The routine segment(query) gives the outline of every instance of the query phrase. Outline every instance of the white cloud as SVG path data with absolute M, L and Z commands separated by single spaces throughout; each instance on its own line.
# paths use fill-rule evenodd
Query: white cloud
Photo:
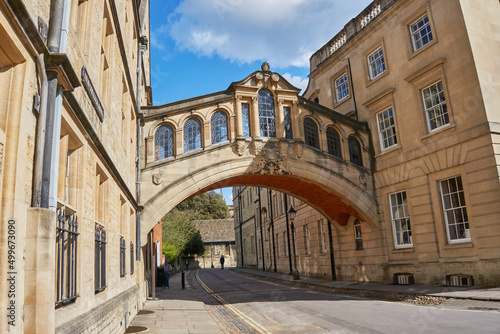
M 248 63 L 259 60 L 269 62 L 272 68 L 285 68 L 289 66 L 308 67 L 311 54 L 338 33 L 350 19 L 358 14 L 371 0 L 346 1 L 341 0 L 182 0 L 174 12 L 167 19 L 165 24 L 152 32 L 152 45 L 161 48 L 161 40 L 168 35 L 174 40 L 178 48 L 208 56 L 216 54 L 223 58 L 242 63 Z
M 302 89 L 304 92 L 307 87 L 308 83 L 308 78 L 301 78 L 303 77 L 293 75 L 289 73 L 284 73 L 283 76 L 287 81 L 296 87 Z

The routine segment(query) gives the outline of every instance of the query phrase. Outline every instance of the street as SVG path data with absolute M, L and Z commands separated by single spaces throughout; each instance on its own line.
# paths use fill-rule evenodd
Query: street
M 250 326 L 241 325 L 239 332 L 252 332 L 275 333 L 473 333 L 500 333 L 500 315 L 498 310 L 485 310 L 451 309 L 443 307 L 434 307 L 367 299 L 351 296 L 343 296 L 302 290 L 244 277 L 229 270 L 211 269 L 198 270 L 198 283 L 204 286 L 206 295 L 205 303 L 221 305 L 239 321 Z M 196 290 L 199 295 L 203 291 L 199 285 Z M 226 314 L 225 321 L 233 321 Z

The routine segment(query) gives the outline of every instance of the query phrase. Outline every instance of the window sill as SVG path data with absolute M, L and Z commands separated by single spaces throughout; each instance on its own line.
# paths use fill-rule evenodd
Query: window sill
M 352 98 L 351 95 L 349 95 L 343 99 L 339 101 L 338 102 L 335 98 L 334 101 L 333 109 L 343 104 Z
M 389 71 L 387 69 L 381 74 L 380 74 L 376 77 L 372 79 L 369 79 L 368 83 L 366 85 L 367 88 L 373 84 L 377 82 L 389 74 Z
M 415 252 L 413 245 L 410 245 L 410 246 L 398 248 L 394 248 L 393 251 L 393 253 L 406 253 Z
M 388 154 L 395 151 L 399 151 L 402 150 L 402 146 L 399 144 L 398 144 L 386 149 L 375 155 L 375 158 L 377 158 L 384 155 Z
M 468 239 L 461 242 L 455 242 L 446 244 L 443 248 L 446 249 L 466 248 L 473 248 L 474 246 L 474 245 L 470 239 Z
M 413 50 L 413 45 L 411 46 L 412 50 L 412 51 L 408 59 L 409 60 L 410 60 L 431 47 L 433 45 L 437 43 L 437 38 L 436 40 L 435 35 L 433 41 L 430 42 L 424 46 L 417 50 Z
M 441 127 L 432 131 L 425 135 L 419 138 L 422 140 L 425 140 L 432 136 L 448 131 L 450 131 L 455 130 L 456 126 L 454 123 L 448 123 L 450 124 Z

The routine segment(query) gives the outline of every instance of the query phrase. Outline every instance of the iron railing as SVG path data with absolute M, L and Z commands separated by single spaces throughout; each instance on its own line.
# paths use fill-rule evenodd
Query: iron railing
M 77 260 L 78 224 L 76 214 L 66 214 L 65 208 L 59 208 L 57 212 L 56 237 L 56 299 L 55 303 L 57 308 L 72 302 L 78 297 L 77 292 Z
M 130 273 L 133 274 L 134 272 L 134 266 L 135 262 L 134 253 L 134 245 L 132 241 L 130 243 Z
M 97 223 L 96 222 L 95 231 L 95 261 L 94 265 L 95 273 L 94 281 L 95 285 L 95 293 L 98 293 L 106 288 L 106 232 L 103 226 Z
M 126 246 L 125 245 L 125 240 L 122 236 L 120 239 L 120 277 L 124 277 L 126 273 L 125 266 L 126 268 L 125 260 L 126 256 L 125 255 Z

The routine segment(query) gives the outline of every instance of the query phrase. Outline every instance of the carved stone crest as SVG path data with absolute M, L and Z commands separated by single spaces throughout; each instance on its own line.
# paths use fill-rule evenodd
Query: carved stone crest
M 286 161 L 281 159 L 273 160 L 268 160 L 262 157 L 257 157 L 254 161 L 252 165 L 254 173 L 262 175 L 286 175 L 290 174 L 286 165 Z
M 162 184 L 161 183 L 161 179 L 162 175 L 160 174 L 154 174 L 153 177 L 153 184 L 158 185 Z

